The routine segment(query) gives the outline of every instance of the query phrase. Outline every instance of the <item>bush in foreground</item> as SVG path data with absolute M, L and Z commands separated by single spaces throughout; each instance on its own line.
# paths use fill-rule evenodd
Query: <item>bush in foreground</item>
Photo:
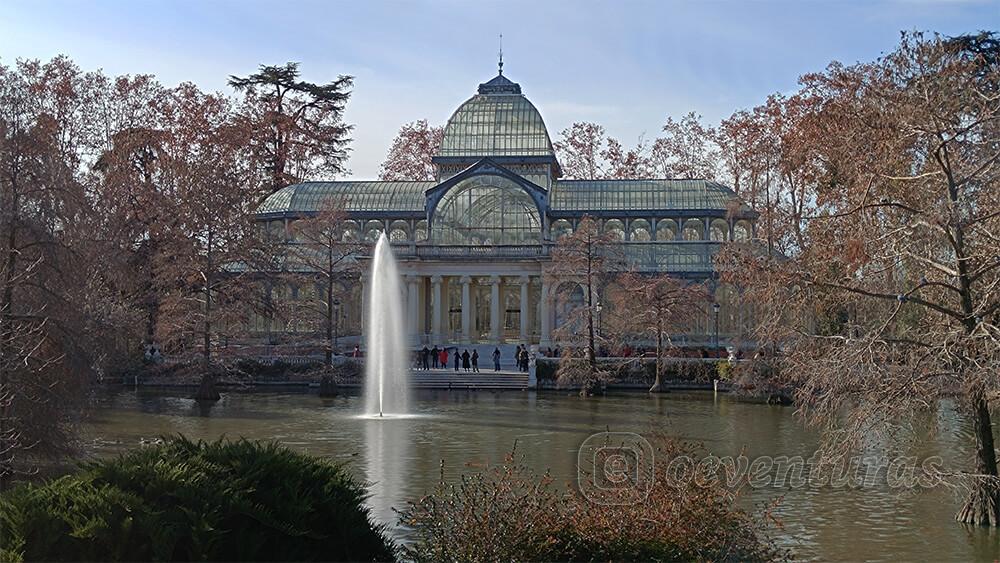
M 414 542 L 405 548 L 407 558 L 420 562 L 443 561 L 487 562 L 536 560 L 555 561 L 760 561 L 783 558 L 765 534 L 764 518 L 757 518 L 735 507 L 737 492 L 711 480 L 692 479 L 675 482 L 650 472 L 651 486 L 645 498 L 630 498 L 634 491 L 583 494 L 578 488 L 557 488 L 548 474 L 537 476 L 522 465 L 512 453 L 499 467 L 464 477 L 454 486 L 444 483 L 401 514 L 401 522 L 414 528 Z M 668 460 L 691 450 L 666 441 L 659 447 L 658 459 Z
M 187 560 L 284 560 L 365 561 L 394 559 L 394 548 L 381 527 L 372 525 L 364 503 L 366 491 L 339 466 L 291 451 L 278 445 L 247 441 L 194 442 L 178 437 L 158 446 L 139 449 L 111 460 L 85 464 L 78 473 L 38 485 L 24 485 L 0 497 L 0 560 Z

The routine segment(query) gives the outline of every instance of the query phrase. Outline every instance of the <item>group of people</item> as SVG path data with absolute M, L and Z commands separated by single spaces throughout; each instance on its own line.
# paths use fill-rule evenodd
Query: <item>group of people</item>
M 479 360 L 480 356 L 478 350 L 473 349 L 471 355 L 467 348 L 460 354 L 458 347 L 452 347 L 450 353 L 448 347 L 439 347 L 435 345 L 429 350 L 426 345 L 416 353 L 415 365 L 418 370 L 447 369 L 449 365 L 449 361 L 453 362 L 454 371 L 479 372 Z M 526 346 L 518 345 L 515 351 L 514 358 L 519 370 L 525 372 L 529 372 L 529 354 Z M 500 350 L 497 346 L 491 354 L 495 371 L 501 371 L 501 359 L 502 355 Z
M 468 349 L 459 354 L 457 347 L 453 348 L 453 353 L 449 353 L 449 349 L 446 347 L 438 348 L 436 344 L 432 349 L 428 349 L 425 345 L 417 354 L 416 368 L 421 370 L 438 369 L 446 369 L 449 364 L 449 358 L 452 358 L 455 372 L 463 369 L 466 371 L 479 372 L 479 356 L 478 351 L 474 349 L 470 355 Z
M 520 372 L 529 372 L 529 353 L 526 346 L 518 345 L 515 351 L 515 361 Z M 500 353 L 498 349 L 496 353 Z

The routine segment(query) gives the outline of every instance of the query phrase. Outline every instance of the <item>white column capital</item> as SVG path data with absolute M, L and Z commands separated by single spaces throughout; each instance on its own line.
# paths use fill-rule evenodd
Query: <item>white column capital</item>
M 526 285 L 530 283 L 531 279 L 528 275 L 521 275 L 518 279 L 519 283 L 523 285 Z
M 435 275 L 430 277 L 430 279 L 433 284 L 441 284 L 443 281 L 443 277 L 440 275 Z
M 491 275 L 489 279 L 491 285 L 497 285 L 500 283 L 501 279 L 499 275 Z
M 470 284 L 471 282 L 471 277 L 467 275 L 462 275 L 464 276 L 461 276 L 459 281 L 463 284 Z
M 419 280 L 419 276 L 418 276 L 414 274 L 407 274 L 405 277 L 407 283 L 410 284 L 416 284 Z

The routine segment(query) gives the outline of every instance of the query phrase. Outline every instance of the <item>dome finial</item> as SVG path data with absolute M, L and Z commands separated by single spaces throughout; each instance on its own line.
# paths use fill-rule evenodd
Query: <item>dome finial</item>
M 499 75 L 502 75 L 503 63 L 502 39 L 502 32 L 499 36 L 499 58 L 498 67 Z

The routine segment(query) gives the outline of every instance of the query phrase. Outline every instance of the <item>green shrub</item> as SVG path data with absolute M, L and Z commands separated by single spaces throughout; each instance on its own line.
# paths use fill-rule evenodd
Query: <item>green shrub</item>
M 79 472 L 39 485 L 24 485 L 0 497 L 0 558 L 18 560 L 287 560 L 394 560 L 394 548 L 381 526 L 373 526 L 364 503 L 366 490 L 349 476 L 342 467 L 271 444 L 248 441 L 192 442 L 181 437 L 157 446 L 136 450 L 112 460 L 84 464 Z

